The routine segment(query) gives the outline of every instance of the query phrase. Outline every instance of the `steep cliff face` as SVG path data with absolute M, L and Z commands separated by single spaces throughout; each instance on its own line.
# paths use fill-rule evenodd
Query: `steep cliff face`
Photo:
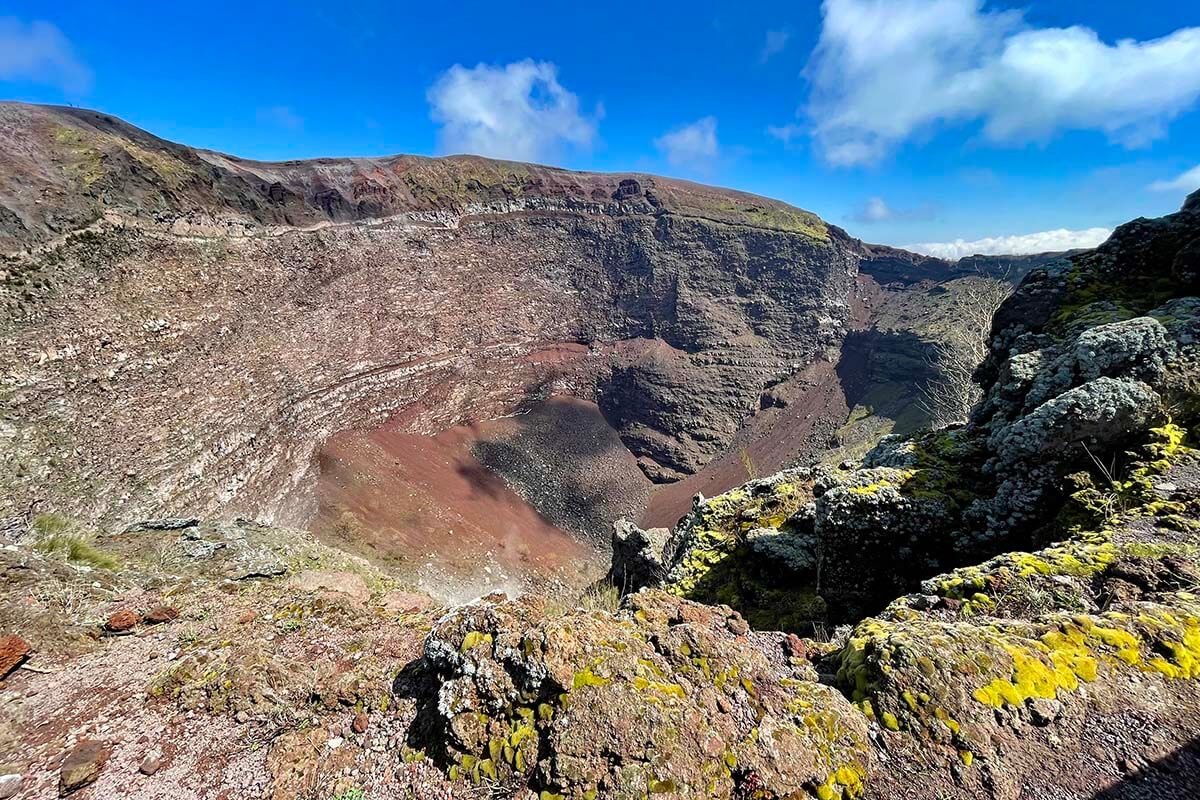
M 647 176 L 594 175 L 472 158 L 428 159 L 406 157 L 263 164 L 183 148 L 90 111 L 0 105 L 5 256 L 5 312 L 0 357 L 6 379 L 2 514 L 14 518 L 45 508 L 106 522 L 185 509 L 302 522 L 312 515 L 313 450 L 330 434 L 403 416 L 410 431 L 425 433 L 514 411 L 525 401 L 554 391 L 596 401 L 651 479 L 664 480 L 694 472 L 727 446 L 768 387 L 786 384 L 813 361 L 835 358 L 849 316 L 847 298 L 858 261 L 858 244 L 809 213 L 766 199 Z

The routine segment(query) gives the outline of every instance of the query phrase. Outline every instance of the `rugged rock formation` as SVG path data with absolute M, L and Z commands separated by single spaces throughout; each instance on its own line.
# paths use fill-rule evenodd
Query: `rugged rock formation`
M 987 399 L 965 427 L 885 440 L 860 464 L 787 471 L 698 504 L 661 549 L 666 593 L 742 612 L 752 628 L 815 632 L 874 613 L 831 642 L 764 638 L 748 629 L 718 648 L 693 634 L 685 654 L 707 679 L 713 654 L 790 653 L 802 672 L 774 678 L 793 698 L 782 710 L 766 699 L 757 704 L 760 729 L 713 728 L 711 754 L 672 749 L 677 724 L 696 708 L 739 714 L 739 689 L 725 681 L 688 683 L 689 669 L 658 664 L 679 629 L 737 616 L 670 604 L 658 589 L 631 594 L 616 617 L 581 615 L 561 630 L 586 631 L 584 647 L 510 603 L 461 609 L 427 640 L 424 664 L 439 680 L 443 752 L 466 780 L 485 758 L 487 771 L 562 797 L 619 796 L 621 791 L 652 792 L 658 780 L 673 794 L 844 797 L 1016 797 L 1055 788 L 1069 796 L 1098 796 L 1122 770 L 1160 758 L 1176 759 L 1162 775 L 1149 768 L 1145 788 L 1155 796 L 1186 798 L 1200 771 L 1187 752 L 1200 699 L 1200 607 L 1192 590 L 1200 574 L 1200 457 L 1189 445 L 1197 427 L 1195 286 L 1176 277 L 1189 272 L 1200 227 L 1198 195 L 1176 216 L 1125 225 L 1100 249 L 1036 269 L 996 317 L 990 359 L 980 370 Z M 625 527 L 611 575 L 655 574 L 653 537 Z M 538 764 L 488 756 L 488 741 L 510 716 L 537 744 Z M 634 725 L 644 704 L 623 697 L 627 685 L 649 689 L 655 679 L 681 688 L 660 699 L 671 715 L 647 733 Z M 812 758 L 801 771 L 781 776 L 769 761 L 753 763 L 758 743 L 794 741 Z M 522 704 L 556 698 L 573 710 L 575 690 L 588 699 L 583 717 L 521 715 Z M 602 731 L 636 732 L 587 751 L 593 718 L 603 719 Z M 1041 549 L 1002 553 L 984 563 L 930 575 L 1024 543 Z M 639 680 L 630 652 L 657 668 Z M 720 755 L 740 746 L 748 760 L 721 762 Z M 831 739 L 817 742 L 811 735 L 818 720 Z M 667 750 L 667 763 L 637 755 Z M 645 609 L 674 608 L 663 620 Z M 758 681 L 751 697 L 772 697 Z M 842 698 L 809 694 L 837 688 Z M 1134 735 L 1132 719 L 1152 735 Z M 818 674 L 802 674 L 806 658 Z
M 403 411 L 412 431 L 425 432 L 510 411 L 527 397 L 558 390 L 596 401 L 650 476 L 660 481 L 696 471 L 729 443 L 768 386 L 786 383 L 809 363 L 835 357 L 848 317 L 847 295 L 858 260 L 857 243 L 810 214 L 770 200 L 657 178 L 591 175 L 473 158 L 342 160 L 263 165 L 180 147 L 95 113 L 7 104 L 0 108 L 4 220 L 6 317 L 0 354 L 5 376 L 4 514 L 25 516 L 33 507 L 110 521 L 183 509 L 302 521 L 310 515 L 313 448 L 337 429 L 375 425 Z
M 1157 221 L 1138 221 L 1122 227 L 1098 250 L 1057 261 L 1032 271 L 996 315 L 989 360 L 979 369 L 986 396 L 966 428 L 884 439 L 859 465 L 785 473 L 703 503 L 680 525 L 666 555 L 671 581 L 687 596 L 728 602 L 752 617 L 760 607 L 770 616 L 782 602 L 814 610 L 810 622 L 828 613 L 833 622 L 846 622 L 873 611 L 924 574 L 962 564 L 1005 547 L 1042 546 L 1064 533 L 1058 515 L 1068 494 L 1087 478 L 1069 476 L 1106 469 L 1089 480 L 1119 481 L 1142 446 L 1170 441 L 1195 422 L 1195 364 L 1200 333 L 1193 286 L 1172 277 L 1188 257 L 1187 245 L 1200 235 L 1200 216 L 1187 209 Z M 744 605 L 733 600 L 756 583 L 744 577 L 748 569 L 766 576 L 782 568 L 795 577 L 792 587 L 806 587 L 790 601 L 779 599 L 777 583 L 762 588 L 763 597 Z M 881 572 L 855 554 L 884 548 L 900 557 L 897 570 Z M 1176 428 L 1164 427 L 1174 413 Z
M 18 527 L 45 510 L 113 522 L 179 511 L 246 515 L 297 524 L 341 518 L 337 504 L 317 510 L 314 490 L 318 447 L 336 432 L 390 424 L 421 435 L 510 413 L 553 393 L 594 401 L 643 469 L 662 491 L 623 481 L 616 496 L 560 508 L 540 505 L 536 494 L 572 495 L 571 481 L 537 472 L 544 458 L 520 441 L 501 442 L 482 458 L 559 526 L 600 539 L 614 515 L 675 522 L 694 491 L 716 494 L 745 479 L 747 458 L 763 474 L 814 456 L 836 438 L 854 455 L 888 431 L 908 432 L 925 422 L 917 403 L 929 343 L 940 334 L 927 320 L 953 316 L 955 286 L 979 274 L 1017 274 L 1027 263 L 948 263 L 856 241 L 807 212 L 764 198 L 650 176 L 595 175 L 471 157 L 336 159 L 268 164 L 177 146 L 100 113 L 3 103 L 0 115 L 0 249 L 4 250 L 0 362 L 4 378 L 0 514 Z

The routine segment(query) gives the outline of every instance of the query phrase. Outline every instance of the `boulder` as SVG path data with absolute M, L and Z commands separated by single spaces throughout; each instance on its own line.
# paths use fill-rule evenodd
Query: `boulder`
M 77 744 L 66 756 L 60 768 L 59 785 L 60 795 L 67 795 L 94 782 L 99 775 L 110 755 L 110 751 L 103 743 L 95 741 L 84 741 Z
M 614 522 L 612 538 L 612 563 L 605 580 L 625 592 L 660 583 L 666 571 L 663 561 L 663 553 L 670 531 L 665 528 L 652 528 L 645 531 L 625 518 Z
M 122 609 L 109 616 L 104 626 L 107 631 L 114 633 L 124 633 L 133 629 L 138 623 L 140 619 L 137 613 L 130 609 Z
M 780 634 L 750 633 L 739 616 L 728 608 L 698 605 L 654 590 L 630 595 L 617 615 L 578 612 L 548 620 L 544 601 L 534 597 L 462 607 L 438 623 L 427 638 L 421 669 L 439 680 L 437 696 L 425 704 L 416 730 L 431 730 L 428 751 L 449 761 L 451 778 L 467 782 L 523 783 L 542 796 L 640 798 L 650 794 L 786 797 L 820 786 L 859 791 L 872 763 L 865 718 L 839 693 L 821 684 L 808 661 L 790 656 L 797 649 Z

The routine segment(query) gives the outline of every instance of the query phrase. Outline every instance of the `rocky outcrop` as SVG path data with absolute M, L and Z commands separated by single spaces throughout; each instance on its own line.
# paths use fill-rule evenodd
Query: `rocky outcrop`
M 702 606 L 658 593 L 633 594 L 626 608 L 615 616 L 577 613 L 546 623 L 544 607 L 534 598 L 465 606 L 439 623 L 426 640 L 423 665 L 441 678 L 436 699 L 428 698 L 429 755 L 448 764 L 450 776 L 468 784 L 527 785 L 545 797 L 635 798 L 650 795 L 754 796 L 783 797 L 810 790 L 860 792 L 871 761 L 866 722 L 839 693 L 817 682 L 813 665 L 793 655 L 782 634 L 754 633 L 740 616 L 726 608 Z
M 620 588 L 638 588 L 659 583 L 666 574 L 663 558 L 670 530 L 663 528 L 651 528 L 645 531 L 626 519 L 620 519 L 613 524 L 611 568 L 604 579 L 613 586 Z
M 697 504 L 664 547 L 662 588 L 628 594 L 622 613 L 572 617 L 572 629 L 601 625 L 622 657 L 588 662 L 588 654 L 607 653 L 600 644 L 518 645 L 565 639 L 558 628 L 500 602 L 465 611 L 429 638 L 423 667 L 437 676 L 446 758 L 462 777 L 488 757 L 493 712 L 503 718 L 546 687 L 621 686 L 631 679 L 625 653 L 665 654 L 675 619 L 729 619 L 726 605 L 743 614 L 752 629 L 822 634 L 829 625 L 868 616 L 827 644 L 794 638 L 775 639 L 802 673 L 778 678 L 800 710 L 818 707 L 842 731 L 866 721 L 868 735 L 843 783 L 828 762 L 791 783 L 757 767 L 740 778 L 771 796 L 857 797 L 1019 797 L 1053 788 L 1070 796 L 1101 796 L 1121 769 L 1186 751 L 1200 704 L 1200 607 L 1192 590 L 1200 574 L 1200 456 L 1190 447 L 1197 425 L 1195 288 L 1175 278 L 1200 230 L 1195 198 L 1177 216 L 1125 225 L 1101 249 L 1033 271 L 996 317 L 989 360 L 980 370 L 986 399 L 966 426 L 886 439 L 860 463 L 789 470 Z M 598 716 L 605 731 L 629 731 L 641 707 L 635 700 L 616 697 L 553 725 L 531 722 L 541 761 L 523 771 L 486 761 L 518 784 L 573 798 L 625 784 L 613 765 L 630 763 L 627 747 L 587 727 Z M 734 770 L 729 784 L 703 785 L 705 756 L 686 748 L 674 750 L 667 792 L 728 796 L 745 790 Z M 658 549 L 638 530 L 623 530 L 621 572 L 627 563 L 653 563 Z M 704 738 L 707 722 L 685 716 L 695 707 L 708 708 L 707 689 L 679 682 L 682 718 Z M 1149 780 L 1157 794 L 1183 798 L 1194 784 L 1194 764 L 1181 756 L 1183 776 Z M 763 703 L 775 742 L 805 732 L 805 717 L 787 718 Z M 576 754 L 598 739 L 607 743 L 602 751 L 584 750 L 591 772 L 558 767 L 560 754 Z M 681 604 L 663 620 L 645 610 L 664 607 L 663 591 L 707 606 Z M 853 708 L 813 701 L 809 691 L 834 687 Z M 654 747 L 670 747 L 673 722 L 661 719 Z M 717 752 L 743 732 L 716 730 Z M 802 746 L 819 760 L 828 750 L 809 737 Z M 641 767 L 629 785 L 659 785 Z M 1156 735 L 1143 739 L 1129 729 L 1133 718 Z M 718 649 L 738 653 L 736 640 Z
M 1080 480 L 1067 477 L 1083 472 L 1099 483 L 1123 487 L 1130 458 L 1146 457 L 1143 448 L 1171 443 L 1197 421 L 1195 399 L 1200 318 L 1193 286 L 1177 281 L 1172 273 L 1200 233 L 1200 216 L 1187 209 L 1167 218 L 1122 226 L 1102 248 L 1033 270 L 996 315 L 989 359 L 980 369 L 985 398 L 965 428 L 884 439 L 861 463 L 796 475 L 787 473 L 703 503 L 677 530 L 666 582 L 686 597 L 727 602 L 750 615 L 780 607 L 778 588 L 769 581 L 745 581 L 746 572 L 788 575 L 793 608 L 819 609 L 805 624 L 824 619 L 842 623 L 872 612 L 925 575 L 1010 547 L 1042 546 L 1065 533 L 1059 511 Z M 782 515 L 764 515 L 760 497 L 768 488 L 773 499 L 783 486 L 791 499 Z M 882 571 L 860 553 L 887 552 L 897 559 L 896 569 Z M 777 613 L 775 624 L 797 624 L 796 617 Z
M 672 795 L 846 798 L 1020 797 L 1050 789 L 1071 797 L 1102 796 L 1137 765 L 1164 759 L 1163 772 L 1147 766 L 1144 779 L 1161 797 L 1186 798 L 1200 770 L 1185 755 L 1200 702 L 1200 605 L 1191 589 L 1200 577 L 1200 460 L 1194 451 L 1168 442 L 1156 447 L 1141 467 L 1142 501 L 1042 551 L 1014 552 L 920 581 L 905 595 L 827 643 L 756 631 L 728 607 L 692 603 L 654 589 L 630 594 L 616 615 L 578 610 L 549 621 L 541 600 L 490 598 L 449 615 L 429 635 L 419 670 L 437 688 L 418 715 L 416 742 L 457 781 L 567 798 Z M 783 532 L 745 535 L 749 541 L 777 540 L 773 547 L 738 551 L 744 574 L 754 575 L 748 562 L 774 548 L 776 567 L 787 558 L 798 572 L 760 572 L 760 586 L 780 585 L 805 570 L 809 553 L 782 555 Z M 745 491 L 757 514 L 777 510 L 800 476 L 756 484 Z M 876 484 L 899 480 L 895 467 L 873 467 Z M 907 565 L 900 558 L 875 562 L 878 573 Z M 903 506 L 891 503 L 892 520 L 904 522 Z M 839 558 L 863 557 L 863 546 Z
M 762 198 L 649 176 L 596 175 L 473 158 L 254 163 L 173 145 L 91 111 L 2 105 L 0 204 L 15 210 L 22 224 L 6 229 L 5 310 L 0 348 L 7 412 L 0 514 L 26 516 L 46 509 L 109 522 L 186 510 L 302 522 L 311 516 L 315 448 L 332 433 L 400 418 L 418 434 L 512 412 L 529 399 L 556 392 L 596 401 L 651 478 L 667 481 L 694 472 L 729 445 L 767 387 L 783 383 L 814 361 L 834 357 L 847 323 L 847 295 L 859 257 L 853 240 L 804 211 Z M 37 203 L 25 193 L 33 175 L 49 187 Z

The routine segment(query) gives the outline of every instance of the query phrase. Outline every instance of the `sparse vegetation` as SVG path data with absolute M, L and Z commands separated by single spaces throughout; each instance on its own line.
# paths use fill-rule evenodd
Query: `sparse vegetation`
M 594 611 L 614 612 L 619 608 L 621 597 L 618 588 L 609 584 L 595 584 L 587 589 L 581 597 L 581 604 L 584 609 Z
M 937 376 L 922 387 L 921 407 L 927 412 L 934 428 L 964 422 L 982 396 L 981 388 L 973 381 L 974 372 L 986 355 L 992 318 L 995 312 L 1012 291 L 1012 285 L 1004 280 L 981 277 L 963 290 L 956 306 L 959 323 L 946 329 L 939 341 L 934 344 L 928 363 Z
M 93 545 L 90 536 L 84 532 L 74 523 L 66 518 L 56 514 L 41 514 L 33 521 L 32 528 L 35 538 L 35 549 L 48 556 L 61 558 L 70 562 L 105 569 L 114 569 L 120 564 L 116 558 Z
M 748 447 L 742 446 L 739 451 L 739 459 L 746 473 L 747 480 L 755 480 L 758 476 L 757 470 Z

